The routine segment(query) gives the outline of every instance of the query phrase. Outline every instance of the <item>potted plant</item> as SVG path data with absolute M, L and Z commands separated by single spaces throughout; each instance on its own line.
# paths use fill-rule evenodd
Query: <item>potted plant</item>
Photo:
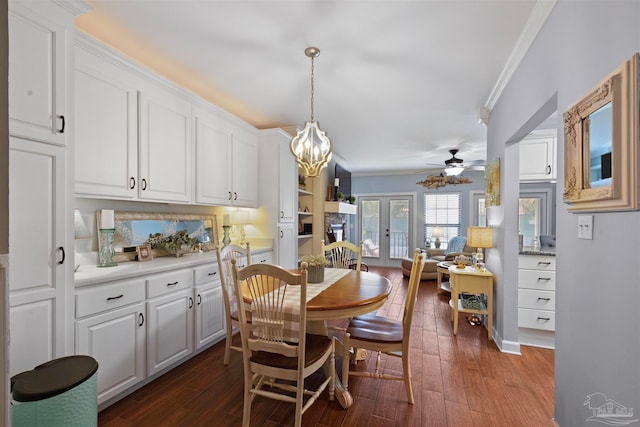
M 340 202 L 344 201 L 345 197 L 344 193 L 340 192 L 337 193 L 337 198 Z
M 350 204 L 354 204 L 356 200 L 355 196 L 351 196 L 346 200 L 348 200 Z
M 304 255 L 300 260 L 301 264 L 303 262 L 307 263 L 308 277 L 308 283 L 320 283 L 324 281 L 324 268 L 329 264 L 327 260 L 324 255 Z

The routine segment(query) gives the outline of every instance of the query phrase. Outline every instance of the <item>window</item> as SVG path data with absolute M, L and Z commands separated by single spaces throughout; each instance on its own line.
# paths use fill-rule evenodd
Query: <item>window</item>
M 443 235 L 440 239 L 442 243 L 441 248 L 446 248 L 449 238 L 460 235 L 461 211 L 461 198 L 460 193 L 441 193 L 437 194 L 424 194 L 424 236 L 425 242 L 435 240 L 432 237 L 434 227 L 441 227 L 443 231 Z

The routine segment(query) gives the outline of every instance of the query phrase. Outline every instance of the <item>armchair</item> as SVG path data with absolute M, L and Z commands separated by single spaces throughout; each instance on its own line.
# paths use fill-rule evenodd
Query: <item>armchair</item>
M 446 249 L 435 249 L 429 248 L 426 250 L 427 254 L 427 258 L 438 261 L 452 261 L 457 256 L 462 254 L 470 257 L 475 249 L 467 245 L 467 238 L 464 236 L 454 236 L 449 241 Z
M 442 249 L 426 248 L 426 258 L 423 270 L 421 276 L 421 280 L 437 280 L 437 264 L 442 261 L 453 261 L 455 257 L 461 254 L 471 257 L 475 249 L 467 245 L 467 238 L 463 236 L 455 236 L 450 239 L 446 249 Z M 401 260 L 401 268 L 404 276 L 409 277 L 412 269 L 413 260 L 409 258 L 405 258 Z

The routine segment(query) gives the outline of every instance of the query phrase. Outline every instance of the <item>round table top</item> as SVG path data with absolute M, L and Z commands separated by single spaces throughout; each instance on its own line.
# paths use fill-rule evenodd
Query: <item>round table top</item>
M 334 320 L 347 318 L 373 311 L 385 303 L 391 291 L 392 286 L 389 279 L 380 275 L 369 272 L 350 270 L 348 273 L 307 302 L 307 320 Z M 243 291 L 243 299 L 250 304 L 250 298 Z

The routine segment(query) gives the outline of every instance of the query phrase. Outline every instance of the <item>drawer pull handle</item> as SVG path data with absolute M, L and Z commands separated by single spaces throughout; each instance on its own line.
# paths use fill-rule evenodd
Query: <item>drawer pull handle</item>
M 538 281 L 547 281 L 551 280 L 551 278 L 545 277 L 538 277 Z
M 57 249 L 62 252 L 62 257 L 60 261 L 58 261 L 58 265 L 59 263 L 60 265 L 64 264 L 66 258 L 66 254 L 65 250 L 63 246 L 61 246 Z
M 66 125 L 65 115 L 59 115 L 58 118 L 60 118 L 62 123 L 62 125 L 60 129 L 58 131 L 59 133 L 64 134 L 65 129 Z
M 194 302 L 193 298 L 191 297 L 189 297 L 189 303 L 188 307 L 189 309 L 193 308 Z
M 198 295 L 197 305 L 201 305 L 202 303 L 202 296 L 203 295 L 199 294 Z
M 107 301 L 115 300 L 119 299 L 123 297 L 123 294 L 121 294 L 115 297 L 109 297 L 108 296 Z
M 551 319 L 547 317 L 538 317 L 537 320 L 548 321 Z
M 210 276 L 214 276 L 218 273 L 216 272 L 212 272 L 207 274 Z
M 171 287 L 176 285 L 180 282 L 178 281 L 174 281 L 176 282 L 167 283 L 167 287 Z
M 550 301 L 550 298 L 538 297 L 537 300 L 539 301 L 543 301 L 547 302 Z
M 139 327 L 143 326 L 144 324 L 144 315 L 143 313 L 139 313 Z
M 538 265 L 545 265 L 547 266 L 551 264 L 551 262 L 546 262 L 540 261 L 539 260 Z

